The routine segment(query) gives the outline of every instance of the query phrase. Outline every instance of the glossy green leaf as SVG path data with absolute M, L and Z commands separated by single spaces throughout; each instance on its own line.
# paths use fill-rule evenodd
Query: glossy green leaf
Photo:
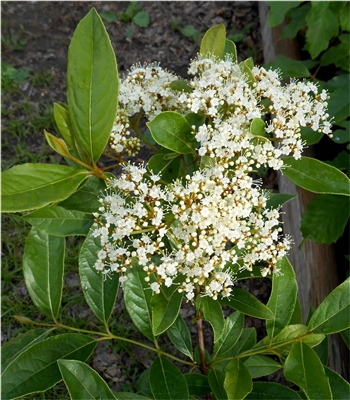
M 297 78 L 306 78 L 312 76 L 308 69 L 302 61 L 293 59 L 282 55 L 278 55 L 276 59 L 265 64 L 264 63 L 264 68 L 268 70 L 269 69 L 274 69 L 279 68 L 281 72 L 284 79 L 292 77 Z
M 297 185 L 305 189 L 315 193 L 324 194 L 350 195 L 350 180 L 346 175 L 337 169 L 325 163 L 315 159 L 306 157 L 296 160 L 292 157 L 287 157 L 283 159 L 284 163 L 283 172 L 289 179 Z
M 303 28 L 306 24 L 306 20 L 305 18 L 307 13 L 311 7 L 311 3 L 306 3 L 296 8 L 290 9 L 287 14 L 289 18 L 288 24 L 284 28 L 281 38 L 286 38 L 293 39 L 297 34 L 299 30 Z
M 228 396 L 226 390 L 224 389 L 225 373 L 215 368 L 211 368 L 209 371 L 208 376 L 209 385 L 217 400 L 228 400 Z
M 95 340 L 89 336 L 78 334 L 63 334 L 48 338 L 32 346 L 20 354 L 4 371 L 2 375 L 2 399 L 12 399 L 24 396 L 32 393 L 41 392 L 46 390 L 53 386 L 62 379 L 57 363 L 58 359 L 72 359 L 84 361 L 90 356 L 96 344 Z
M 229 351 L 237 342 L 242 332 L 244 324 L 244 315 L 239 312 L 235 312 L 229 316 L 225 319 L 225 323 L 223 328 L 223 332 L 220 338 L 214 345 L 214 358 L 222 355 Z
M 326 66 L 332 64 L 337 64 L 338 61 L 345 57 L 349 57 L 348 54 L 348 45 L 344 43 L 340 43 L 339 45 L 331 47 L 324 53 L 323 54 L 320 60 L 321 67 L 322 66 Z
M 128 279 L 123 284 L 123 290 L 125 306 L 129 314 L 135 325 L 148 339 L 152 340 L 154 339 L 152 327 L 152 311 L 151 304 L 152 292 L 148 284 L 145 280 L 146 274 L 141 267 L 133 267 L 133 269 L 128 270 L 126 275 Z
M 151 398 L 153 397 L 149 382 L 149 376 L 150 368 L 143 370 L 136 383 L 136 388 L 138 393 L 149 398 Z
M 240 400 L 245 398 L 248 393 L 252 390 L 252 379 L 248 370 L 244 363 L 239 359 L 234 359 L 225 367 L 226 373 L 224 383 L 224 387 L 230 400 Z
M 88 232 L 93 222 L 93 216 L 79 211 L 66 210 L 65 208 L 58 206 L 47 206 L 24 216 L 23 218 L 37 229 L 43 230 L 50 235 L 59 236 L 63 236 L 86 235 Z
M 297 342 L 292 345 L 291 350 L 285 362 L 284 373 L 286 379 L 294 383 L 302 388 L 309 399 L 323 399 L 327 400 L 332 399 L 332 396 L 328 378 L 325 373 L 321 362 L 314 350 L 302 342 Z
M 235 356 L 240 354 L 251 349 L 256 343 L 256 332 L 255 328 L 244 328 L 238 340 L 232 348 L 229 353 L 231 356 Z
M 151 133 L 154 140 L 160 145 L 168 149 L 181 154 L 186 154 L 194 152 L 196 146 L 195 139 L 191 132 L 192 131 L 191 126 L 185 117 L 175 112 L 167 111 L 159 114 L 151 121 L 147 123 L 147 125 Z
M 248 370 L 250 374 L 252 379 L 268 375 L 278 370 L 284 366 L 272 359 L 265 356 L 259 355 L 255 355 L 250 357 L 243 363 Z
M 167 299 L 161 291 L 159 294 L 153 294 L 151 301 L 152 315 L 152 324 L 153 334 L 156 336 L 166 331 L 174 322 L 179 314 L 181 304 L 183 295 L 176 290 L 173 294 L 170 299 Z
M 226 30 L 224 25 L 220 24 L 209 29 L 204 35 L 201 42 L 200 49 L 200 53 L 202 56 L 206 56 L 209 54 L 214 56 L 218 58 L 222 57 L 225 47 L 226 43 Z
M 256 80 L 251 70 L 252 68 L 251 64 L 250 59 L 246 59 L 248 60 L 245 60 L 239 64 L 243 74 L 245 75 L 247 82 L 251 88 L 252 88 Z
M 270 337 L 273 337 L 280 333 L 284 327 L 288 324 L 292 316 L 297 298 L 297 285 L 295 273 L 286 256 L 283 259 L 277 262 L 277 268 L 280 269 L 280 274 L 274 273 L 272 281 L 272 292 L 269 300 L 266 306 L 274 313 L 274 318 L 266 320 L 266 328 Z
M 12 338 L 11 340 L 3 345 L 1 349 L 1 369 L 2 371 L 16 358 L 23 352 L 35 344 L 45 339 L 52 331 L 52 329 L 50 330 L 42 328 L 36 328 Z
M 189 394 L 186 381 L 183 375 L 174 364 L 162 357 L 157 357 L 151 365 L 149 376 L 149 381 L 153 395 L 156 400 L 177 400 L 175 399 L 184 400 L 189 398 Z
M 349 4 L 346 4 L 345 8 L 339 14 L 339 21 L 341 29 L 344 31 L 350 32 L 350 8 Z
M 43 207 L 53 202 L 64 200 L 76 191 L 77 187 L 86 179 L 88 172 L 84 170 L 72 168 L 67 166 L 50 164 L 23 164 L 11 168 L 2 173 L 2 212 L 15 212 L 32 210 L 38 208 Z
M 261 136 L 265 137 L 266 135 L 266 126 L 264 121 L 260 118 L 254 118 L 251 123 L 250 128 L 250 133 L 255 136 Z
M 333 133 L 333 135 L 332 140 L 336 143 L 340 144 L 349 142 L 350 140 L 350 121 L 343 121 L 342 123 L 342 127 L 343 125 L 345 129 L 336 129 Z
M 348 279 L 333 290 L 319 306 L 315 311 L 310 320 L 308 325 L 309 329 L 315 333 L 319 333 L 330 334 L 339 332 L 350 327 L 350 299 L 349 295 L 350 291 L 350 276 Z
M 296 324 L 301 324 L 302 322 L 302 310 L 300 301 L 298 297 L 297 297 L 295 305 L 292 316 L 289 322 L 289 324 L 293 325 Z
M 83 149 L 91 161 L 97 161 L 106 147 L 117 112 L 119 83 L 116 60 L 114 51 L 102 21 L 93 7 L 90 12 L 80 21 L 72 38 L 68 53 L 67 80 L 67 95 L 70 119 L 74 132 L 75 140 Z
M 278 209 L 284 204 L 293 199 L 297 197 L 297 195 L 286 194 L 282 193 L 270 193 L 268 199 L 266 203 L 266 208 L 269 208 Z
M 98 199 L 103 193 L 106 188 L 106 184 L 104 180 L 91 176 L 86 182 L 86 183 L 68 198 L 61 202 L 57 204 L 69 210 L 83 211 L 81 212 L 90 213 L 97 212 L 101 205 Z
M 39 230 L 33 227 L 28 235 L 25 246 L 23 258 L 23 272 L 26 286 L 33 302 L 39 309 L 43 313 L 56 319 L 58 315 L 61 303 L 63 284 L 64 265 L 65 243 L 65 239 L 61 237 L 49 235 L 45 231 Z
M 347 329 L 340 332 L 341 336 L 348 348 L 350 348 L 350 328 Z
M 81 249 L 79 259 L 79 272 L 82 288 L 86 301 L 93 312 L 102 322 L 107 323 L 113 310 L 119 287 L 119 276 L 116 272 L 111 274 L 110 278 L 108 278 L 101 272 L 98 271 L 93 267 L 98 258 L 97 252 L 101 249 L 101 245 L 100 238 L 94 238 L 90 231 L 85 240 Z
M 328 365 L 329 355 L 329 340 L 328 336 L 323 335 L 319 334 L 315 334 L 310 336 L 312 339 L 312 336 L 323 336 L 323 340 L 318 344 L 314 347 L 308 343 L 303 340 L 303 342 L 307 344 L 314 349 L 314 350 L 320 359 L 323 365 Z
M 246 400 L 255 400 L 259 399 L 264 400 L 300 400 L 301 398 L 298 393 L 291 389 L 287 387 L 277 383 L 269 382 L 253 382 L 253 388 L 251 392 L 247 395 Z
M 189 373 L 184 375 L 184 377 L 187 383 L 189 394 L 191 396 L 195 396 L 202 397 L 206 395 L 211 392 L 211 388 L 210 388 L 207 376 L 197 373 Z
M 350 384 L 341 376 L 337 373 L 326 366 L 324 366 L 324 369 L 327 376 L 328 377 L 331 390 L 333 396 L 332 399 L 335 400 L 341 400 L 349 398 L 350 390 Z
M 317 143 L 321 140 L 324 135 L 324 134 L 317 131 L 315 131 L 309 127 L 302 127 L 300 131 L 302 140 L 306 142 L 307 145 L 312 145 Z
M 71 399 L 76 400 L 87 399 L 85 400 L 110 399 L 116 399 L 106 383 L 95 370 L 94 370 L 86 364 L 80 361 L 67 359 L 67 360 L 62 359 L 57 361 L 63 380 L 68 390 Z
M 336 242 L 339 237 L 342 236 L 350 215 L 350 200 L 348 196 L 327 195 L 323 194 L 316 197 L 308 204 L 307 209 L 303 214 L 300 229 L 304 237 L 317 242 L 330 244 Z
M 193 360 L 193 351 L 191 337 L 188 327 L 181 316 L 182 315 L 178 315 L 174 323 L 168 328 L 167 333 L 171 341 L 176 347 L 180 351 L 187 356 Z
M 141 396 L 141 395 L 135 393 L 129 392 L 119 392 L 115 393 L 115 395 L 118 400 L 150 400 L 150 397 Z
M 155 174 L 160 174 L 163 180 L 167 182 L 173 182 L 178 176 L 180 170 L 181 160 L 178 156 L 178 153 L 174 153 L 162 147 L 158 152 L 149 159 L 147 167 L 149 171 L 153 172 Z M 175 155 L 175 157 L 167 158 L 167 156 L 172 156 Z
M 223 329 L 225 323 L 222 310 L 220 303 L 207 296 L 201 296 L 203 297 L 198 296 L 196 300 L 200 305 L 200 307 L 203 311 L 204 319 L 210 323 L 214 331 L 214 343 L 218 341 L 223 333 Z
M 220 303 L 230 307 L 239 311 L 244 314 L 257 318 L 266 319 L 271 319 L 275 317 L 271 310 L 258 300 L 257 298 L 247 291 L 239 288 L 233 287 L 231 293 L 231 297 L 220 300 Z
M 64 140 L 58 138 L 48 132 L 44 129 L 44 132 L 45 138 L 50 147 L 54 150 L 59 154 L 65 157 L 69 157 L 69 151 L 67 145 Z
M 182 92 L 189 93 L 193 92 L 193 89 L 187 81 L 181 80 L 175 80 L 171 82 L 170 82 L 169 86 L 172 90 Z
M 293 8 L 298 7 L 301 2 L 299 1 L 267 1 L 266 4 L 270 6 L 270 9 L 268 17 L 268 26 L 271 28 L 276 26 L 282 23 L 288 11 Z
M 223 55 L 223 59 L 225 56 L 229 56 L 230 59 L 233 63 L 237 62 L 238 58 L 237 57 L 237 53 L 236 46 L 234 42 L 228 39 L 226 39 L 225 44 Z
M 328 48 L 329 42 L 333 37 L 337 36 L 339 27 L 338 20 L 334 13 L 329 9 L 328 2 L 323 2 L 317 1 L 311 3 L 312 7 L 306 16 L 306 21 L 308 28 L 306 32 L 306 43 L 305 48 L 310 54 L 313 60 L 324 50 Z
M 61 103 L 54 103 L 54 116 L 56 124 L 62 136 L 67 144 L 77 153 L 77 149 L 74 140 L 73 133 L 71 125 L 69 118 L 69 113 L 67 104 Z

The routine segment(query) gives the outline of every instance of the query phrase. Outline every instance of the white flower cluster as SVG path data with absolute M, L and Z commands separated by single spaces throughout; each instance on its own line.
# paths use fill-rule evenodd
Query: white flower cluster
M 247 174 L 240 176 L 220 165 L 214 167 L 196 171 L 192 176 L 187 175 L 185 185 L 180 180 L 164 188 L 158 182 L 160 176 L 152 175 L 148 179 L 145 168 L 128 164 L 125 168 L 125 173 L 110 184 L 110 194 L 102 198 L 100 212 L 95 214 L 97 226 L 93 233 L 94 237 L 100 237 L 103 249 L 99 253 L 95 268 L 107 274 L 116 271 L 122 274 L 136 261 L 148 274 L 157 277 L 150 287 L 157 292 L 162 284 L 169 286 L 176 282 L 189 300 L 194 297 L 196 288 L 200 287 L 203 293 L 216 299 L 218 294 L 229 297 L 233 283 L 233 278 L 229 268 L 241 258 L 242 268 L 250 270 L 257 261 L 265 262 L 266 266 L 262 273 L 270 273 L 277 261 L 284 256 L 289 248 L 289 240 L 279 241 L 280 228 L 278 219 L 279 215 L 278 210 L 266 210 L 266 197 Z
M 135 67 L 121 84 L 120 95 L 121 113 L 112 138 L 116 149 L 129 127 L 126 119 L 143 110 L 147 118 L 151 119 L 162 111 L 193 112 L 205 117 L 205 123 L 191 129 L 196 139 L 198 158 L 204 161 L 201 168 L 166 185 L 159 176 L 141 166 L 127 164 L 121 176 L 111 181 L 107 193 L 100 199 L 101 207 L 95 215 L 94 237 L 100 237 L 102 247 L 94 267 L 106 275 L 116 272 L 121 274 L 121 281 L 125 280 L 127 269 L 139 264 L 147 274 L 147 279 L 153 292 L 159 293 L 161 286 L 178 285 L 178 290 L 191 300 L 199 293 L 215 298 L 230 295 L 234 279 L 233 271 L 239 268 L 250 270 L 258 263 L 263 266 L 260 273 L 264 276 L 276 270 L 276 264 L 290 249 L 290 240 L 282 237 L 278 210 L 266 208 L 267 195 L 251 177 L 253 170 L 263 165 L 279 170 L 283 165 L 281 155 L 292 155 L 299 159 L 303 146 L 299 127 L 307 126 L 324 133 L 330 133 L 330 125 L 326 118 L 326 92 L 317 93 L 317 88 L 313 83 L 292 81 L 289 85 L 281 86 L 278 74 L 255 66 L 247 77 L 239 65 L 229 60 L 198 58 L 191 63 L 189 72 L 196 75 L 189 83 L 193 90 L 185 93 L 172 90 L 169 84 L 177 77 L 157 66 Z M 252 122 L 257 120 L 264 126 L 262 135 L 252 130 Z

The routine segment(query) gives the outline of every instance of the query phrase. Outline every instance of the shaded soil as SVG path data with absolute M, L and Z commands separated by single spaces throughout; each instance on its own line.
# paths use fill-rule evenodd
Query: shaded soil
M 229 33 L 234 26 L 239 33 L 249 22 L 254 24 L 244 39 L 237 44 L 238 57 L 240 61 L 252 56 L 257 64 L 263 63 L 257 3 L 249 2 L 140 2 L 143 11 L 150 14 L 150 26 L 143 28 L 117 20 L 111 23 L 104 21 L 117 57 L 119 71 L 122 76 L 135 62 L 148 63 L 156 60 L 164 67 L 175 72 L 185 78 L 189 60 L 196 55 L 201 36 L 209 28 L 222 22 Z M 65 102 L 67 53 L 70 40 L 77 25 L 93 6 L 100 13 L 104 11 L 112 11 L 118 14 L 126 9 L 129 2 L 8 2 L 2 5 L 2 35 L 8 37 L 13 33 L 18 41 L 27 41 L 21 50 L 14 49 L 15 45 L 3 44 L 2 51 L 2 61 L 16 68 L 30 67 L 34 71 L 48 72 L 53 75 L 50 85 L 46 87 L 35 86 L 28 79 L 21 83 L 19 93 L 3 94 L 3 110 L 10 110 L 26 99 L 36 111 L 41 103 Z M 102 376 L 113 390 L 135 390 L 135 381 L 142 371 L 150 365 L 151 360 L 148 353 L 141 348 L 124 347 L 119 343 L 100 343 L 93 356 L 91 364 Z M 113 322 L 112 331 L 122 329 L 126 335 L 132 335 L 134 339 L 143 341 L 142 335 L 137 333 L 124 308 L 120 295 L 112 318 Z M 3 114 L 3 162 L 6 167 L 10 165 L 15 153 L 14 147 L 18 140 L 8 130 L 10 121 Z M 270 291 L 270 281 L 266 279 L 242 281 L 238 285 L 248 290 L 266 304 Z M 42 152 L 44 140 L 42 130 L 33 130 L 31 135 L 26 137 L 26 143 L 32 152 Z M 186 37 L 178 31 L 173 30 L 172 23 L 177 23 L 180 29 L 190 24 L 200 32 L 198 42 Z M 78 273 L 74 272 L 64 278 L 69 293 L 80 291 Z M 81 307 L 77 307 L 66 311 L 73 317 L 95 319 L 85 304 Z M 194 340 L 196 336 L 195 326 L 190 324 L 195 312 L 189 304 L 185 304 L 182 312 L 189 324 Z M 265 333 L 263 321 L 247 318 L 245 326 L 257 328 L 258 341 Z M 15 334 L 15 330 L 9 333 L 5 326 L 2 336 L 4 343 Z M 209 344 L 213 338 L 209 326 L 205 325 L 205 339 Z M 270 176 L 265 183 L 267 188 L 275 188 L 275 176 Z M 22 282 L 17 285 L 23 298 L 29 296 Z M 169 352 L 175 351 L 167 338 L 163 344 Z M 48 149 L 48 163 L 54 156 L 52 151 Z M 131 38 L 127 36 L 131 28 L 134 32 Z

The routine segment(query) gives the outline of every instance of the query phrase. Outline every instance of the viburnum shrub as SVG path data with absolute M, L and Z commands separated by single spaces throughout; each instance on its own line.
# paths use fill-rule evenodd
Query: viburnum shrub
M 141 398 L 168 399 L 211 398 L 223 399 L 292 398 L 324 399 L 345 398 L 350 386 L 342 377 L 327 367 L 327 357 L 321 354 L 327 344 L 327 335 L 347 330 L 349 326 L 349 278 L 335 289 L 303 324 L 294 271 L 287 258 L 292 239 L 284 236 L 279 219 L 279 207 L 294 196 L 273 193 L 263 189 L 256 173 L 262 166 L 280 170 L 299 185 L 314 192 L 350 196 L 349 178 L 334 167 L 302 156 L 301 126 L 331 135 L 331 126 L 327 113 L 327 92 L 310 82 L 293 81 L 282 86 L 278 72 L 254 66 L 251 59 L 238 63 L 234 42 L 227 40 L 224 25 L 213 27 L 204 35 L 198 56 L 189 64 L 190 80 L 181 79 L 158 64 L 135 65 L 119 83 L 115 57 L 109 38 L 98 14 L 93 8 L 78 26 L 69 48 L 67 80 L 67 104 L 55 104 L 54 115 L 63 140 L 44 132 L 49 145 L 66 159 L 68 165 L 25 164 L 13 167 L 2 174 L 2 212 L 25 212 L 23 218 L 33 225 L 25 245 L 23 269 L 28 292 L 39 310 L 53 319 L 52 324 L 41 323 L 16 315 L 17 321 L 39 327 L 15 338 L 3 347 L 2 397 L 11 399 L 46 390 L 63 379 L 72 399 L 136 399 Z M 144 347 L 155 355 L 151 367 L 143 373 L 139 393 L 113 393 L 99 375 L 86 363 L 98 342 L 106 340 L 124 341 Z M 60 323 L 60 307 L 63 289 L 65 236 L 86 235 L 79 257 L 79 275 L 86 302 L 103 325 L 101 331 L 87 331 Z M 136 327 L 150 342 L 140 342 L 112 333 L 109 323 L 119 289 L 123 291 L 125 306 Z M 272 277 L 272 293 L 266 306 L 236 284 L 241 278 Z M 179 312 L 184 302 L 194 307 L 198 336 L 194 351 L 189 328 Z M 255 328 L 244 328 L 245 315 L 266 320 L 266 337 L 257 343 Z M 270 382 L 253 380 L 270 374 L 283 369 L 285 379 L 300 387 L 300 391 Z M 129 161 L 141 150 L 142 142 L 150 147 L 151 158 L 144 165 Z M 213 345 L 204 342 L 202 320 L 209 322 L 213 331 Z M 178 352 L 170 354 L 160 346 L 159 335 L 167 336 Z M 236 310 L 224 318 L 223 305 Z M 115 176 L 107 170 L 120 168 Z

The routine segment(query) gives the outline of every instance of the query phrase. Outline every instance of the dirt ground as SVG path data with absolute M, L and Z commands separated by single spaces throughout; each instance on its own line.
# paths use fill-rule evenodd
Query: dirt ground
M 175 2 L 140 2 L 143 11 L 149 13 L 150 23 L 147 28 L 141 28 L 129 22 L 116 21 L 109 23 L 104 21 L 107 30 L 116 53 L 119 71 L 121 76 L 134 64 L 157 61 L 164 67 L 186 78 L 189 60 L 196 55 L 201 37 L 206 30 L 215 25 L 223 23 L 229 34 L 234 26 L 238 33 L 249 23 L 254 23 L 244 39 L 236 44 L 239 61 L 253 56 L 256 65 L 263 62 L 257 2 L 244 1 L 226 2 L 195 2 L 191 1 Z M 36 71 L 48 71 L 54 76 L 49 87 L 39 89 L 26 80 L 21 86 L 21 94 L 7 100 L 3 107 L 12 107 L 13 101 L 20 101 L 22 95 L 26 96 L 31 104 L 42 102 L 51 103 L 61 101 L 65 102 L 67 53 L 70 40 L 77 25 L 93 6 L 100 13 L 104 11 L 112 11 L 118 14 L 126 10 L 130 2 L 10 2 L 2 3 L 2 34 L 7 35 L 12 31 L 22 40 L 28 41 L 20 51 L 3 46 L 1 60 L 17 68 L 29 67 Z M 92 365 L 114 390 L 125 390 L 129 385 L 133 390 L 131 373 L 141 373 L 131 369 L 132 358 L 125 350 L 118 353 L 111 346 L 100 344 L 93 356 Z M 269 280 L 244 281 L 240 285 L 255 295 L 263 302 L 267 301 L 270 289 Z M 175 23 L 180 29 L 191 24 L 200 34 L 197 42 L 172 28 Z M 145 367 L 149 367 L 150 359 L 140 348 L 134 348 L 132 356 Z M 28 140 L 33 151 L 38 151 L 44 139 L 41 132 L 35 132 Z M 263 321 L 246 318 L 246 327 L 256 326 L 259 340 L 264 334 Z M 191 319 L 194 310 L 186 306 L 182 312 L 184 317 Z M 11 157 L 11 148 L 7 148 L 3 160 L 7 163 Z M 3 122 L 2 136 L 6 138 L 8 134 L 6 129 L 7 123 L 6 118 Z M 206 329 L 205 338 L 209 341 L 211 337 L 210 329 Z M 67 284 L 70 280 L 78 279 L 76 274 L 65 279 Z M 123 312 L 123 308 L 119 300 L 116 312 Z M 130 321 L 125 320 L 125 330 L 130 328 Z M 134 32 L 131 38 L 127 36 L 131 28 Z M 266 184 L 271 188 L 275 185 L 273 181 Z

